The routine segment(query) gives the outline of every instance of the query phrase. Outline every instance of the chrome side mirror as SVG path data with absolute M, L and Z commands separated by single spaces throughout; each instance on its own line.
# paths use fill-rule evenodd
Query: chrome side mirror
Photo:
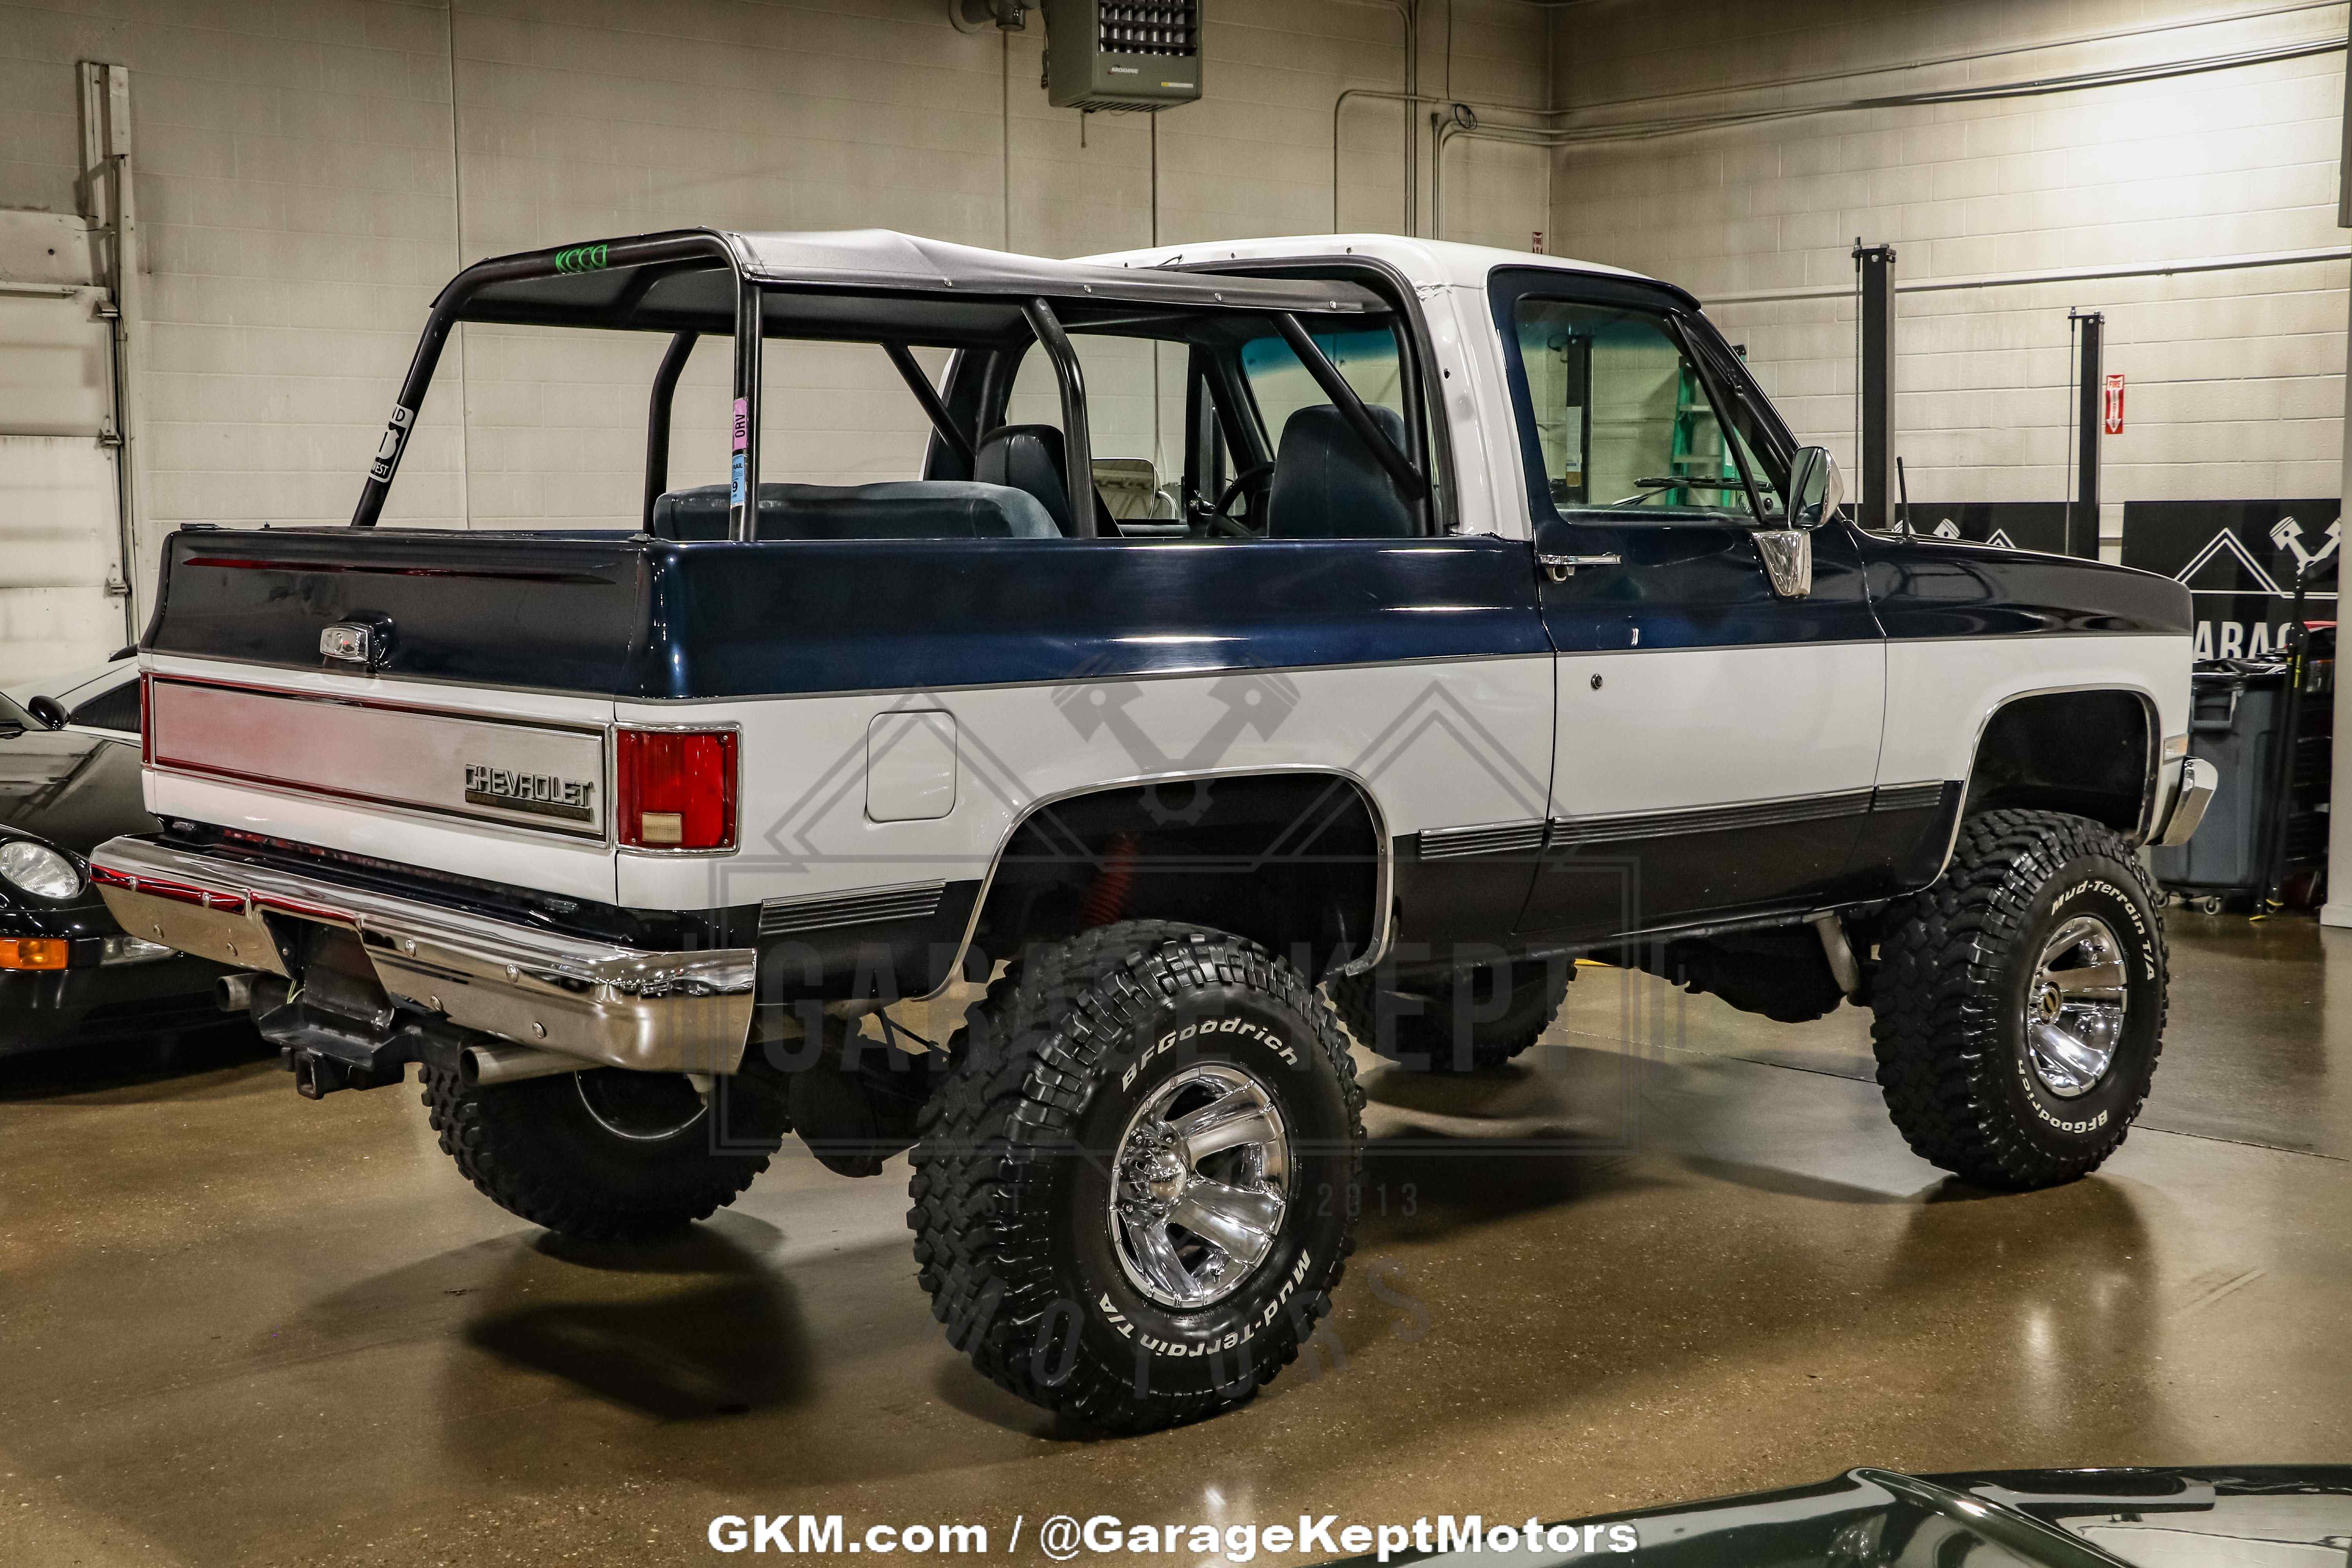
M 1788 513 L 1790 526 L 1801 529 L 1817 528 L 1837 514 L 1843 497 L 1843 477 L 1827 447 L 1808 446 L 1797 452 L 1790 465 L 1788 490 Z
M 1835 514 L 1843 495 L 1842 479 L 1827 448 L 1811 446 L 1798 451 L 1791 462 L 1788 485 L 1786 526 L 1759 529 L 1752 536 L 1773 592 L 1778 597 L 1792 599 L 1810 595 L 1812 576 L 1811 531 Z

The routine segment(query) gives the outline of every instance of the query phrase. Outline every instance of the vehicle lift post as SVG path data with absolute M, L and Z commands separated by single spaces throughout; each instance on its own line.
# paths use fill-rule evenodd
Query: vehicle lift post
M 1895 248 L 1890 245 L 1863 246 L 1858 237 L 1852 254 L 1858 272 L 1859 347 L 1857 428 L 1859 479 L 1856 521 L 1864 528 L 1885 531 L 1895 525 L 1893 444 L 1894 437 Z
M 2063 553 L 2086 560 L 2098 560 L 2100 542 L 2099 468 L 2103 429 L 2103 359 L 2104 313 L 2069 310 L 2070 328 L 2079 327 L 2078 387 L 2075 496 L 2066 510 Z

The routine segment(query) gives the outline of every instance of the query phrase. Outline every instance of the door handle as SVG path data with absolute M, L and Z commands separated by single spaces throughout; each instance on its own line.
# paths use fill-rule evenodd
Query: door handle
M 1559 554 L 1538 553 L 1537 558 L 1553 583 L 1565 582 L 1580 567 L 1612 566 L 1622 564 L 1622 555 L 1613 552 L 1591 554 Z

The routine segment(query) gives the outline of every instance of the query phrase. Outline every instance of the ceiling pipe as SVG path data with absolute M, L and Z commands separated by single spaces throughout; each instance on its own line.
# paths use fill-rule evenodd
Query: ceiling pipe
M 1490 125 L 1480 123 L 1466 105 L 1455 103 L 1450 115 L 1433 116 L 1431 238 L 1443 237 L 1442 187 L 1444 149 L 1449 141 L 1463 138 L 1550 148 L 1649 139 L 1692 132 L 1829 113 L 2037 96 L 2202 74 L 2345 50 L 2347 40 L 2340 36 L 2194 58 L 2020 80 L 1655 121 L 1577 127 Z M 1571 111 L 1520 111 L 1553 118 Z M 1337 121 L 1335 110 L 1335 190 L 1337 163 Z
M 1650 139 L 1689 132 L 1824 114 L 2032 97 L 2167 79 L 2288 60 L 2346 50 L 2347 39 L 2338 36 L 2170 61 L 2022 79 L 1780 107 L 1583 126 L 1538 133 L 1555 138 L 1550 145 L 1584 144 Z
M 1403 93 L 1380 89 L 1351 88 L 1342 90 L 1335 100 L 1332 117 L 1332 157 L 1333 230 L 1339 230 L 1340 168 L 1341 142 L 1339 138 L 1340 112 L 1351 97 L 1436 107 L 1445 112 L 1433 115 L 1432 237 L 1437 237 L 1442 226 L 1436 211 L 1444 141 L 1450 132 L 1463 125 L 1465 116 L 1469 129 L 1458 133 L 1500 140 L 1508 138 L 1495 133 L 1517 130 L 1529 135 L 1557 137 L 1562 133 L 1536 127 L 1487 126 L 1477 118 L 1478 111 L 1546 117 L 1566 112 L 1538 110 L 1520 105 L 1484 103 L 1443 97 Z M 1548 141 L 1539 144 L 1553 145 L 1559 143 Z
M 1568 131 L 1530 126 L 1491 125 L 1480 121 L 1468 104 L 1455 102 L 1447 115 L 1433 116 L 1434 144 L 1432 178 L 1432 238 L 1443 238 L 1442 185 L 1445 145 L 1454 140 L 1489 141 L 1526 146 L 1550 148 L 1565 145 L 1574 139 Z M 1522 113 L 1538 112 L 1521 110 Z
M 2173 32 L 2252 22 L 2312 11 L 2340 9 L 2345 0 L 2298 0 L 2254 11 L 2222 12 L 2155 24 L 2142 22 L 2116 29 L 1949 54 L 1885 65 L 1844 67 L 1816 72 L 1722 85 L 1641 93 L 1622 98 L 1587 100 L 1581 107 L 1588 110 L 1692 99 L 1732 97 L 1746 93 L 1780 92 L 1797 87 L 1865 77 L 1900 75 L 2024 54 L 2045 53 Z M 1602 0 L 1526 0 L 1553 9 Z
M 1363 3 L 1385 5 L 1398 13 L 1402 26 L 1401 47 L 1403 72 L 1402 92 L 1391 93 L 1386 89 L 1344 89 L 1336 99 L 1333 112 L 1333 232 L 1339 232 L 1339 126 L 1340 110 L 1350 96 L 1418 102 L 1419 40 L 1418 0 L 1359 0 Z M 1409 120 L 1402 159 L 1403 190 L 1402 215 L 1403 232 L 1409 236 L 1415 232 L 1418 211 L 1418 142 Z

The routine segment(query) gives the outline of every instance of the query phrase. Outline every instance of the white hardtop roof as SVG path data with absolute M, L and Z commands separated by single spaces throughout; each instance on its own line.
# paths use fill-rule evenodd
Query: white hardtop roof
M 774 233 L 720 232 L 747 276 L 768 282 L 836 282 L 924 289 L 961 288 L 1003 294 L 1131 294 L 1139 284 L 1134 268 L 1081 258 L 1062 260 L 974 247 L 882 229 Z M 1243 279 L 1231 286 L 1196 281 L 1173 272 L 1144 285 L 1159 296 L 1276 309 L 1375 308 L 1379 301 L 1349 285 L 1308 285 L 1275 279 Z
M 1379 234 L 1359 233 L 1282 237 L 1198 243 L 1097 255 L 1077 258 L 1082 262 L 1105 267 L 1213 266 L 1221 262 L 1247 262 L 1363 256 L 1392 265 L 1415 285 L 1444 285 L 1485 289 L 1491 273 L 1498 268 L 1545 268 L 1569 272 L 1654 282 L 1660 280 L 1622 268 L 1566 258 L 1447 241 Z
M 457 289 L 467 320 L 665 330 L 720 331 L 735 309 L 730 269 L 756 283 L 846 297 L 885 295 L 931 302 L 913 313 L 969 319 L 1045 296 L 1067 301 L 1172 303 L 1281 312 L 1381 312 L 1390 308 L 1374 290 L 1344 279 L 1206 275 L 1188 268 L 1139 268 L 1017 255 L 880 229 L 761 234 L 697 228 L 616 238 L 484 259 L 454 279 L 439 299 Z

